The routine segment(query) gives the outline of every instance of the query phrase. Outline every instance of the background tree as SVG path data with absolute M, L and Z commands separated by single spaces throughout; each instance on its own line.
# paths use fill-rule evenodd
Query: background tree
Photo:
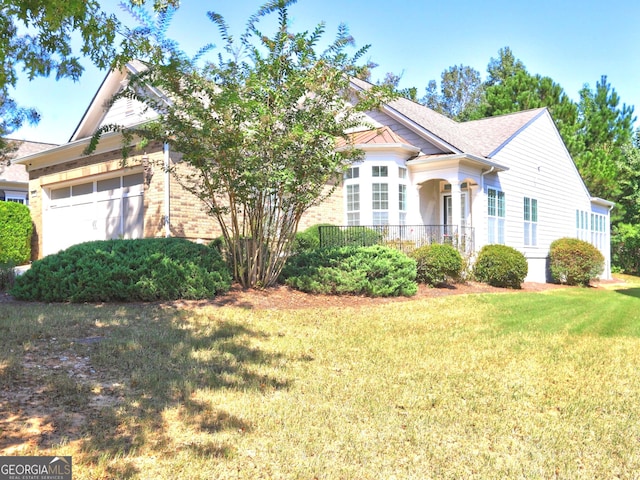
M 506 79 L 516 75 L 520 71 L 527 71 L 522 61 L 516 58 L 509 46 L 505 46 L 499 50 L 497 58 L 491 57 L 487 68 L 488 76 L 486 82 L 487 87 L 503 83 Z
M 87 57 L 99 68 L 112 67 L 118 56 L 116 41 L 120 25 L 115 15 L 107 15 L 96 0 L 73 1 L 65 0 L 0 0 L 0 69 L 0 162 L 12 150 L 4 138 L 26 123 L 38 123 L 39 115 L 35 108 L 18 105 L 10 96 L 10 88 L 15 87 L 19 77 L 18 71 L 23 70 L 28 80 L 38 77 L 47 77 L 54 73 L 56 79 L 67 78 L 78 80 L 83 70 L 81 56 Z M 154 0 L 154 7 L 158 10 L 165 10 L 169 5 L 178 5 L 178 0 Z M 80 52 L 72 50 L 72 34 L 80 35 L 81 41 Z M 131 0 L 132 3 L 144 4 L 146 0 Z M 123 51 L 134 54 L 129 48 Z M 127 59 L 120 58 L 121 63 Z M 122 41 L 128 42 L 125 36 Z
M 620 108 L 620 98 L 608 82 L 605 75 L 596 84 L 595 90 L 591 90 L 586 84 L 580 92 L 580 100 L 578 106 L 578 134 L 580 142 L 579 149 L 573 152 L 574 160 L 593 195 L 608 198 L 616 201 L 621 193 L 620 189 L 622 172 L 631 173 L 626 165 L 626 159 L 623 149 L 631 144 L 633 137 L 634 109 L 623 104 Z
M 295 0 L 275 0 L 265 5 L 250 19 L 245 32 L 237 44 L 220 14 L 210 12 L 208 16 L 217 25 L 224 43 L 217 61 L 198 68 L 198 62 L 188 58 L 163 39 L 163 27 L 145 26 L 153 41 L 165 44 L 164 55 L 156 55 L 146 71 L 130 78 L 129 87 L 119 95 L 138 99 L 160 114 L 159 118 L 141 128 L 125 130 L 125 142 L 135 134 L 148 141 L 161 140 L 182 154 L 182 163 L 190 166 L 189 173 L 173 170 L 181 184 L 204 202 L 208 211 L 220 225 L 235 278 L 245 287 L 270 286 L 275 283 L 290 252 L 301 216 L 310 208 L 324 201 L 331 192 L 327 185 L 339 179 L 346 166 L 361 157 L 361 152 L 349 147 L 348 129 L 363 125 L 361 112 L 379 105 L 381 100 L 393 98 L 389 86 L 378 85 L 360 94 L 355 107 L 350 103 L 354 98 L 349 86 L 349 77 L 362 72 L 357 62 L 367 52 L 367 46 L 351 55 L 346 52 L 354 43 L 345 26 L 340 27 L 335 41 L 324 51 L 316 51 L 325 30 L 322 23 L 311 32 L 295 33 L 290 30 L 288 8 Z M 271 38 L 259 31 L 259 21 L 269 14 L 277 14 L 279 26 Z M 164 99 L 146 94 L 148 84 L 163 92 Z M 113 125 L 102 128 L 94 138 L 93 147 L 102 132 L 123 129 Z M 336 150 L 336 140 L 341 138 L 346 147 Z
M 440 93 L 437 92 L 437 84 L 435 80 L 430 81 L 427 87 L 425 97 L 421 98 L 421 103 L 457 121 L 464 121 L 474 117 L 483 98 L 484 87 L 479 72 L 470 66 L 456 65 L 449 68 L 442 72 Z
M 619 173 L 618 186 L 620 193 L 617 200 L 616 211 L 616 215 L 622 223 L 632 224 L 640 226 L 640 130 L 635 133 L 633 141 L 622 147 L 622 156 L 618 158 L 619 163 L 618 166 Z

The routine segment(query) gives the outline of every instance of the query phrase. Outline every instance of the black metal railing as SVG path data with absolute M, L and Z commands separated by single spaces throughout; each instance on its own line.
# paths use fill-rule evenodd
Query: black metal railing
M 373 226 L 319 226 L 320 243 L 321 247 L 338 246 L 367 246 L 380 244 L 390 246 L 407 253 L 424 245 L 435 244 L 450 244 L 462 253 L 472 253 L 474 249 L 474 227 L 460 227 L 456 225 L 377 225 Z

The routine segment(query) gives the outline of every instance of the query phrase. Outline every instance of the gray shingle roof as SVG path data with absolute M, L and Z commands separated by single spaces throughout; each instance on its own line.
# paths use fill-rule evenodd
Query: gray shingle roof
M 447 144 L 451 146 L 455 153 L 466 153 L 486 157 L 490 157 L 526 125 L 547 109 L 541 108 L 467 122 L 457 122 L 425 106 L 404 98 L 398 98 L 382 108 L 390 109 L 403 117 L 411 123 L 426 130 Z M 357 79 L 351 79 L 352 84 L 361 89 L 370 89 L 370 83 Z

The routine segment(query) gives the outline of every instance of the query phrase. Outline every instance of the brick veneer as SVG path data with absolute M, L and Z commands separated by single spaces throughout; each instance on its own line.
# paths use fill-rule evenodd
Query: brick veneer
M 117 175 L 145 171 L 144 202 L 144 237 L 165 237 L 164 215 L 164 192 L 165 178 L 163 166 L 164 154 L 160 143 L 148 145 L 145 153 L 132 155 L 123 166 L 120 151 L 116 151 L 83 157 L 67 162 L 29 171 L 30 204 L 34 228 L 32 243 L 32 257 L 36 259 L 42 256 L 43 189 L 62 182 L 88 180 L 97 175 L 110 174 Z M 170 174 L 170 236 L 182 237 L 197 241 L 207 242 L 219 236 L 221 232 L 215 220 L 206 213 L 203 203 L 182 187 L 174 176 Z M 343 198 L 342 191 L 339 187 L 328 199 L 321 204 L 310 209 L 303 217 L 299 226 L 300 231 L 316 223 L 342 224 L 343 218 Z M 171 165 L 178 173 L 187 171 L 188 165 L 177 162 L 178 156 L 172 155 Z M 326 186 L 325 192 L 329 190 L 331 186 Z

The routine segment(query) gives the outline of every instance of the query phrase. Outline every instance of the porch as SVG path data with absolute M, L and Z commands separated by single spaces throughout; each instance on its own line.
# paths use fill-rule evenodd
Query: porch
M 463 254 L 471 254 L 474 250 L 474 228 L 455 225 L 371 225 L 367 226 L 319 226 L 320 247 L 337 246 L 357 246 L 384 245 L 396 248 L 406 253 L 425 245 L 436 244 L 447 244 L 451 245 Z

